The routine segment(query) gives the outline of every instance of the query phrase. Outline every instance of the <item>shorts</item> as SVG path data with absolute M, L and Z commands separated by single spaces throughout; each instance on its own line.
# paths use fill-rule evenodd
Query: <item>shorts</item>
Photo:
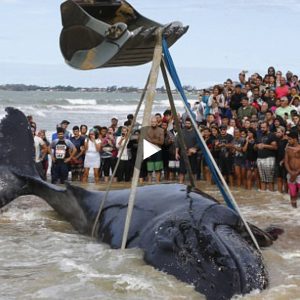
M 277 164 L 275 170 L 276 177 L 286 179 L 287 175 L 287 171 L 284 165 L 285 164 L 281 165 Z
M 257 165 L 260 178 L 262 182 L 267 183 L 272 183 L 274 182 L 275 168 L 275 157 L 269 157 L 267 158 L 258 158 L 257 161 Z
M 81 174 L 83 171 L 83 162 L 76 164 L 71 164 L 70 167 L 72 173 L 74 173 Z
M 163 161 L 147 161 L 147 170 L 148 172 L 159 171 L 163 170 L 164 164 L 163 166 Z
M 188 157 L 192 171 L 192 174 L 196 174 L 197 172 L 197 154 L 192 154 L 194 155 L 188 156 Z M 179 173 L 182 174 L 186 174 L 187 172 L 187 170 L 183 156 L 182 154 L 180 160 Z
M 243 157 L 234 157 L 234 166 L 238 166 L 242 168 L 245 168 L 245 158 Z
M 249 170 L 254 171 L 252 170 L 257 169 L 257 165 L 256 161 L 254 161 L 246 160 L 245 162 L 245 166 L 246 170 Z
M 170 160 L 168 164 L 168 167 L 170 170 L 179 169 L 180 163 L 179 161 L 174 160 Z
M 220 157 L 219 160 L 219 167 L 222 174 L 223 175 L 227 176 L 229 175 L 233 175 L 234 171 L 233 170 L 233 157 L 231 156 L 229 156 L 225 158 Z
M 290 174 L 287 174 L 288 187 L 290 196 L 294 198 L 295 196 L 296 198 L 300 189 L 300 175 L 296 178 L 295 182 L 290 182 Z

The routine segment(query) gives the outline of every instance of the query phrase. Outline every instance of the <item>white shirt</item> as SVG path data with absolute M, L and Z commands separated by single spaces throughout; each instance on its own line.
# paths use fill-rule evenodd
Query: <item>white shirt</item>
M 42 146 L 45 145 L 45 142 L 42 140 L 43 139 L 37 136 L 34 136 L 34 140 L 35 154 L 35 162 L 37 163 L 41 161 L 41 151 L 40 151 Z
M 127 145 L 126 145 L 121 157 L 121 160 L 130 160 L 131 158 L 131 149 L 129 149 L 128 150 Z M 120 136 L 118 136 L 116 140 L 116 147 L 119 151 L 118 152 L 118 157 L 120 157 L 122 147 L 123 147 L 125 143 L 125 139 L 123 140 L 121 144 L 119 144 L 120 141 L 122 137 Z

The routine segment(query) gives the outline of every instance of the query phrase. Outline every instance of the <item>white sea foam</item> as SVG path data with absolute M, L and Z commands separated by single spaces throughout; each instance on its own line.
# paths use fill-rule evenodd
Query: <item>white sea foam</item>
M 282 256 L 283 258 L 288 260 L 291 259 L 297 258 L 298 260 L 300 257 L 300 251 L 298 250 L 299 251 L 291 252 L 287 252 L 282 254 Z
M 97 105 L 97 101 L 94 99 L 64 99 L 68 102 L 73 105 Z

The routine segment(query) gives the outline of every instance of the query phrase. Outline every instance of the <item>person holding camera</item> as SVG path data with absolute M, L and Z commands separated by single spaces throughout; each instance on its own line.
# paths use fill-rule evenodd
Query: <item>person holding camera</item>
M 103 138 L 102 143 L 103 147 L 102 148 L 101 157 L 103 164 L 104 180 L 106 184 L 109 180 L 110 170 L 112 174 L 113 173 L 116 163 L 117 157 L 116 140 L 114 136 L 114 132 L 113 128 L 109 127 L 107 131 L 106 136 Z M 113 178 L 114 183 L 116 180 L 116 178 Z
M 101 145 L 101 141 L 99 138 L 99 134 L 98 130 L 92 129 L 89 132 L 87 139 L 85 141 L 84 146 L 85 152 L 84 167 L 84 171 L 82 179 L 82 183 L 86 183 L 88 178 L 90 168 L 94 168 L 94 175 L 95 183 L 99 183 L 100 179 L 99 176 L 100 162 L 100 152 L 102 147 Z
M 129 133 L 128 127 L 124 126 L 123 126 L 121 130 L 121 136 L 116 137 L 116 147 L 118 150 L 118 158 L 121 156 L 120 162 L 118 167 L 117 176 L 119 182 L 123 181 L 128 182 L 130 181 L 131 175 L 131 150 L 128 141 L 126 142 L 128 135 L 128 131 Z M 124 148 L 122 155 L 121 154 L 121 150 Z
M 219 126 L 221 123 L 221 109 L 225 107 L 225 98 L 219 86 L 215 86 L 213 89 L 213 91 L 208 100 L 208 102 L 207 104 L 210 109 L 209 113 L 213 114 Z

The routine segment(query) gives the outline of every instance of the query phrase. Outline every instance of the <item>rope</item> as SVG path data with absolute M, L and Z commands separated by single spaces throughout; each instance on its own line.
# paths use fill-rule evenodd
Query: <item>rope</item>
M 178 139 L 181 150 L 181 154 L 183 157 L 186 168 L 189 175 L 189 178 L 191 186 L 194 187 L 196 186 L 194 177 L 192 171 L 191 165 L 187 154 L 185 149 L 187 149 L 186 145 L 185 144 L 181 126 L 180 125 L 174 101 L 169 82 L 164 62 L 162 60 L 161 63 L 161 68 L 164 81 L 168 96 L 171 108 L 172 114 L 174 118 L 175 123 L 178 134 Z

